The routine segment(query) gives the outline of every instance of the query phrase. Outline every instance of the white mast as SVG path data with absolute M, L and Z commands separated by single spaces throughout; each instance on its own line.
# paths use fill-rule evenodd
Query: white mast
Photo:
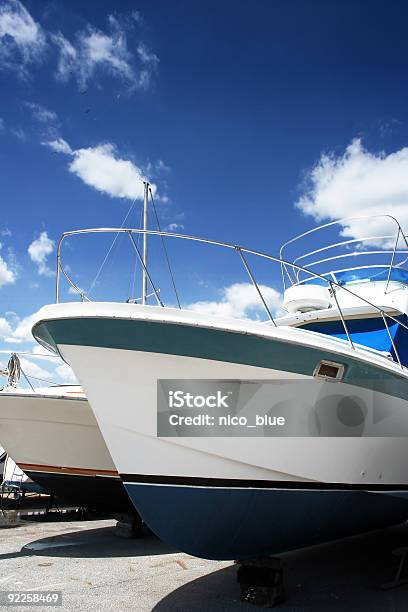
M 144 263 L 142 274 L 142 305 L 146 304 L 148 284 L 148 280 L 146 271 L 147 269 L 148 245 L 148 236 L 145 232 L 143 235 L 143 265 Z M 148 199 L 149 183 L 146 181 L 144 181 L 144 198 L 143 221 L 143 229 L 146 230 L 148 229 Z

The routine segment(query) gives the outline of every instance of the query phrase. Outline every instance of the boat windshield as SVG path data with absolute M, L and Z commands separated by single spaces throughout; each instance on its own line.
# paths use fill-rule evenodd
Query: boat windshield
M 403 268 L 393 267 L 390 271 L 390 266 L 367 266 L 365 267 L 355 268 L 338 271 L 334 271 L 323 275 L 325 278 L 333 280 L 340 285 L 349 285 L 366 282 L 391 281 L 399 282 L 408 286 L 408 270 Z M 307 284 L 321 285 L 323 286 L 327 284 L 322 278 L 312 277 L 303 280 L 298 283 L 302 285 Z

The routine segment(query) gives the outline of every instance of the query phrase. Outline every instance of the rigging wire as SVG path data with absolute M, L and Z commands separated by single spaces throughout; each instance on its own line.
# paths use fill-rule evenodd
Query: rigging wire
M 167 249 L 165 245 L 164 237 L 161 234 L 161 240 L 163 249 L 167 263 L 167 264 L 171 278 L 172 283 L 178 306 L 179 309 L 181 309 L 181 306 L 176 286 L 174 276 L 172 270 L 168 253 Z M 156 208 L 151 187 L 149 186 L 149 190 L 152 203 L 156 220 L 157 225 L 159 232 L 162 232 Z
M 29 380 L 27 379 L 31 379 L 42 382 L 45 382 L 53 386 L 57 386 L 59 385 L 54 382 L 56 381 L 52 381 L 45 379 L 41 378 L 30 375 L 26 375 L 22 369 L 22 372 L 28 383 L 30 384 Z
M 110 246 L 94 279 L 93 280 L 87 293 L 87 295 L 90 295 L 95 286 L 98 279 L 115 244 L 118 238 L 120 232 L 117 232 Z M 136 202 L 136 197 L 132 203 L 120 227 L 123 228 L 125 223 L 129 216 Z

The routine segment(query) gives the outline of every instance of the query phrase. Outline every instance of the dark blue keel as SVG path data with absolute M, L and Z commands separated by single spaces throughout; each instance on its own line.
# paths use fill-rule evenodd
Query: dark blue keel
M 408 518 L 408 500 L 379 493 L 370 493 L 361 491 L 264 489 L 150 485 L 134 483 L 127 483 L 126 488 L 135 507 L 149 527 L 163 540 L 178 549 L 195 556 L 212 559 L 240 559 L 281 552 L 401 522 Z
M 110 513 L 128 513 L 133 511 L 133 507 L 125 491 L 122 483 L 119 478 L 112 477 L 84 476 L 74 474 L 41 472 L 28 470 L 26 473 L 32 480 L 48 492 L 66 503 L 81 506 L 96 511 Z

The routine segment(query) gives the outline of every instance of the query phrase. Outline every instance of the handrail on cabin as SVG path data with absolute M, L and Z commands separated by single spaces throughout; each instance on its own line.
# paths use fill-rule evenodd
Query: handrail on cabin
M 345 226 L 347 222 L 359 220 L 386 219 L 390 220 L 395 224 L 397 229 L 395 242 L 392 250 L 386 250 L 376 251 L 370 250 L 366 251 L 358 250 L 357 252 L 338 255 L 328 257 L 322 260 L 308 263 L 309 266 L 324 263 L 351 256 L 372 255 L 381 253 L 385 254 L 387 253 L 391 254 L 391 258 L 390 262 L 387 266 L 389 269 L 385 293 L 387 292 L 393 266 L 394 266 L 395 255 L 400 252 L 405 253 L 405 251 L 397 251 L 400 237 L 404 240 L 406 249 L 408 246 L 408 241 L 399 222 L 393 215 L 384 214 L 379 215 L 347 217 L 342 219 L 330 222 L 324 224 L 297 235 L 284 243 L 280 249 L 280 258 L 283 258 L 283 251 L 290 245 L 311 234 L 336 225 Z M 392 239 L 395 235 L 388 235 L 384 236 L 367 236 L 362 238 L 343 240 L 300 255 L 293 260 L 294 263 L 321 252 L 336 248 L 347 246 L 351 244 L 364 244 L 369 241 L 376 240 Z M 293 279 L 286 266 L 282 263 L 281 268 L 282 282 L 284 290 L 286 289 L 286 276 L 292 285 L 299 283 L 299 270 Z M 395 267 L 400 267 L 408 260 L 406 259 Z M 333 270 L 327 270 L 328 274 Z

